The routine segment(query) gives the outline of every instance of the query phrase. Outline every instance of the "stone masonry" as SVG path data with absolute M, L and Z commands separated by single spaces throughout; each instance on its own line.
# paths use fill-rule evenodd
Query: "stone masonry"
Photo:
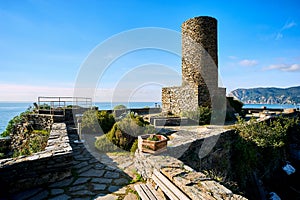
M 0 159 L 0 186 L 2 191 L 0 197 L 1 199 L 1 195 L 5 195 L 4 191 L 8 194 L 14 193 L 18 191 L 45 184 L 58 181 L 63 179 L 66 177 L 71 175 L 71 169 L 73 160 L 72 153 L 72 149 L 69 143 L 69 139 L 67 134 L 66 125 L 63 123 L 54 123 L 51 130 L 47 145 L 45 150 L 40 152 L 35 153 L 30 156 L 22 156 L 15 158 Z
M 170 112 L 174 114 L 179 114 L 183 111 L 188 111 L 195 110 L 200 106 L 207 106 L 211 107 L 213 103 L 212 101 L 217 96 L 221 96 L 225 97 L 225 88 L 218 88 L 218 65 L 217 20 L 213 17 L 196 17 L 185 21 L 182 25 L 182 86 L 178 87 L 167 87 L 162 89 L 162 108 L 165 113 Z
M 228 157 L 230 150 L 228 144 L 231 140 L 232 130 L 227 130 L 217 126 L 215 127 L 202 127 L 197 130 L 193 127 L 193 131 L 187 131 L 181 130 L 171 135 L 172 139 L 168 141 L 167 150 L 159 155 L 154 155 L 137 150 L 135 153 L 135 166 L 139 174 L 148 182 L 152 182 L 152 175 L 155 168 L 163 174 L 176 186 L 182 191 L 192 200 L 197 200 L 201 199 L 210 200 L 246 200 L 246 198 L 236 194 L 221 184 L 215 181 L 199 171 L 194 171 L 195 166 L 197 170 L 201 170 L 199 166 L 205 167 L 201 169 L 207 169 L 214 165 L 220 165 L 219 168 L 223 167 L 227 169 L 230 165 Z M 211 143 L 209 146 L 211 146 L 215 138 L 219 138 L 216 144 L 216 148 L 214 148 L 202 159 L 193 160 L 192 156 L 188 156 L 191 154 L 196 154 L 195 157 L 199 158 L 198 153 L 201 151 L 194 152 L 195 148 L 200 148 L 205 141 Z

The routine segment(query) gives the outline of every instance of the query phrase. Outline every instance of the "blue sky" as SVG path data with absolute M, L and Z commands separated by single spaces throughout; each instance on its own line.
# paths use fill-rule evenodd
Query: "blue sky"
M 106 0 L 50 0 L 16 0 L 12 1 L 0 0 L 0 101 L 36 101 L 38 96 L 72 96 L 77 76 L 84 61 L 95 47 L 114 35 L 131 29 L 147 27 L 158 27 L 170 29 L 180 32 L 180 26 L 184 20 L 197 16 L 214 16 L 218 21 L 219 57 L 219 69 L 223 85 L 227 88 L 227 92 L 237 88 L 268 87 L 287 87 L 300 85 L 300 25 L 299 2 L 286 0 L 270 1 L 200 1 L 158 1 L 120 0 L 116 1 Z M 146 51 L 128 54 L 117 60 L 101 78 L 95 96 L 95 101 L 110 101 L 114 89 L 122 77 L 137 66 L 146 63 L 159 63 L 168 66 L 180 74 L 181 68 L 181 57 L 158 51 L 146 50 Z M 136 101 L 160 101 L 160 84 L 149 84 L 144 87 L 139 87 L 132 98 Z

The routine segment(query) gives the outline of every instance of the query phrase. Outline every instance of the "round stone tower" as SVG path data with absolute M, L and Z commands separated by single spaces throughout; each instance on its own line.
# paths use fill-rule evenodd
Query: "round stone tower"
M 179 114 L 185 111 L 195 111 L 200 106 L 205 106 L 213 108 L 215 111 L 219 109 L 220 105 L 227 105 L 221 100 L 225 98 L 226 92 L 225 88 L 218 88 L 218 52 L 217 29 L 217 21 L 215 18 L 206 16 L 195 17 L 182 23 L 182 83 L 181 87 L 167 87 L 162 89 L 162 97 L 163 111 L 167 113 L 168 112 L 175 114 Z
M 183 86 L 185 85 L 205 87 L 205 86 L 209 88 L 209 90 L 214 89 L 218 87 L 218 58 L 217 25 L 217 21 L 214 17 L 202 16 L 189 19 L 182 24 L 182 76 L 183 81 L 182 82 Z

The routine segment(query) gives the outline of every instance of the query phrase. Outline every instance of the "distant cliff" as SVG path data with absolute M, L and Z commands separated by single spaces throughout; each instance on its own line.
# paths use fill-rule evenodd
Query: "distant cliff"
M 299 104 L 300 102 L 300 86 L 296 86 L 298 87 L 282 88 L 261 88 L 241 89 L 237 89 L 231 92 L 229 95 L 234 97 L 238 99 L 244 103 L 255 103 L 276 104 Z

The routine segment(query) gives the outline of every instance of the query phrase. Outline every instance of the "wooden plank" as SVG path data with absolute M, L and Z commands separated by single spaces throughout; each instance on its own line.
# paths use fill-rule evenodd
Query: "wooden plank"
M 164 198 L 155 190 L 151 184 L 147 183 L 146 184 L 149 189 L 149 191 L 150 189 L 152 193 L 157 199 L 158 200 L 162 200 L 166 199 Z
M 150 200 L 139 184 L 138 185 L 134 185 L 134 187 L 137 192 L 141 198 L 143 200 Z
M 166 177 L 161 173 L 155 169 L 154 169 L 153 173 L 160 181 L 163 185 L 165 185 L 166 190 L 167 190 L 171 191 L 168 193 L 172 193 L 171 196 L 175 196 L 174 200 L 176 199 L 185 200 L 190 200 L 190 198 L 188 197 L 178 188 Z
M 159 154 L 167 150 L 167 147 L 160 149 L 155 151 L 150 149 L 144 148 L 142 148 L 142 152 L 154 154 L 155 156 L 155 154 Z
M 153 180 L 161 189 L 170 199 L 171 200 L 181 200 L 174 194 L 173 194 L 171 190 L 158 178 L 153 174 L 152 177 Z
M 141 186 L 141 187 L 149 198 L 149 199 L 153 200 L 157 200 L 156 196 L 154 195 L 150 189 L 149 187 L 148 189 L 148 186 L 144 184 L 139 185 Z

